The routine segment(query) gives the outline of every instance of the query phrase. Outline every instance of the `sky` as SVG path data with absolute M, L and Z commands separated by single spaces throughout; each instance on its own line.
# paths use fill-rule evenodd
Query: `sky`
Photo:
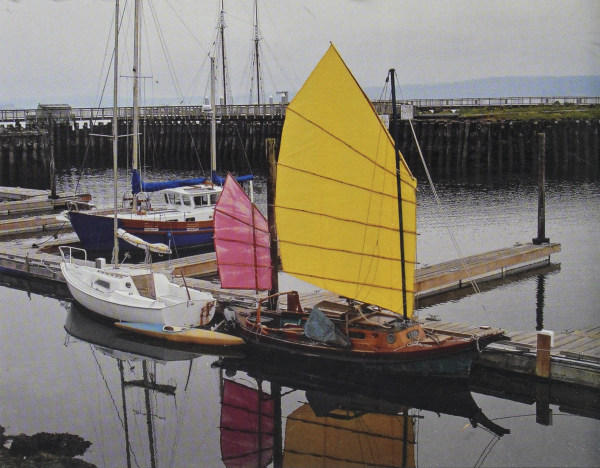
M 401 84 L 443 83 L 493 77 L 600 75 L 600 0 L 287 0 L 258 0 L 261 59 L 265 95 L 279 99 L 278 92 L 285 91 L 292 95 L 297 91 L 332 41 L 362 87 L 382 87 L 388 70 L 395 67 Z M 109 67 L 112 51 L 114 0 L 0 0 L 0 108 L 37 107 L 37 103 L 68 103 L 78 106 L 110 106 L 112 102 L 112 77 Z M 142 79 L 143 100 L 150 104 L 194 104 L 208 93 L 209 74 L 208 55 L 213 49 L 221 0 L 144 0 Z M 250 97 L 253 38 L 253 0 L 224 0 L 226 24 L 225 33 L 230 82 L 234 103 L 247 103 Z M 125 103 L 129 98 L 126 91 L 131 87 L 131 0 L 120 0 L 124 16 L 120 58 L 120 99 Z

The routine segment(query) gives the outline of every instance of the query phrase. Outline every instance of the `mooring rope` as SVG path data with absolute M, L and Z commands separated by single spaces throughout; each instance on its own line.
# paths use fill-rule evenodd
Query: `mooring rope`
M 459 257 L 460 262 L 463 268 L 467 273 L 469 282 L 470 282 L 476 294 L 481 292 L 468 267 L 464 259 L 464 257 L 453 233 L 449 226 L 446 223 L 445 227 L 449 234 L 455 249 Z M 441 201 L 436 190 L 422 152 L 411 119 L 409 122 L 414 139 L 416 145 L 427 176 L 428 181 L 437 205 L 440 207 L 442 206 Z M 484 304 L 480 302 L 481 306 L 485 310 Z

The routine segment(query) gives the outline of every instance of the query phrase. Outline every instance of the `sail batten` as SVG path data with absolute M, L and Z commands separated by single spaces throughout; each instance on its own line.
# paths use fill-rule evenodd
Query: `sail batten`
M 390 194 L 386 193 L 382 191 L 373 190 L 369 188 L 358 185 L 351 184 L 347 182 L 327 177 L 317 173 L 311 172 L 282 164 L 278 162 L 278 167 L 282 168 L 286 168 L 292 171 L 295 171 L 307 174 L 325 180 L 337 183 L 354 187 L 365 191 L 383 196 L 388 196 L 394 198 L 394 202 L 398 197 L 394 197 Z M 408 203 L 416 204 L 416 199 L 402 198 L 402 201 Z M 403 182 L 407 182 L 411 179 L 406 178 Z
M 403 308 L 401 255 L 399 237 L 398 184 L 394 143 L 381 119 L 336 50 L 332 45 L 288 107 L 283 130 L 277 170 L 276 219 L 283 270 L 301 279 L 344 296 L 400 313 Z M 416 260 L 416 181 L 402 158 L 400 172 L 407 296 L 408 316 L 412 315 L 413 303 L 414 267 Z

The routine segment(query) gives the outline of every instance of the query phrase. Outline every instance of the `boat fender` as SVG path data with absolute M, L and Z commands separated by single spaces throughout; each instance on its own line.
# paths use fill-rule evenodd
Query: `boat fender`
M 227 322 L 234 323 L 236 318 L 236 315 L 234 310 L 228 307 L 227 306 L 224 310 L 223 314 Z

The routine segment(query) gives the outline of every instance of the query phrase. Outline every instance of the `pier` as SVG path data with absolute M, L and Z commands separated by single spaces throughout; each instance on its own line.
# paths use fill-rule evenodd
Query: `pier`
M 599 140 L 600 120 L 583 118 L 491 121 L 488 117 L 465 118 L 449 113 L 439 115 L 428 113 L 416 116 L 412 123 L 426 161 L 431 170 L 441 172 L 464 172 L 468 170 L 476 176 L 488 173 L 531 174 L 535 172 L 538 149 L 537 134 L 546 133 L 547 175 L 583 175 L 595 180 L 599 174 Z M 52 114 L 40 109 L 0 111 L 0 147 L 0 184 L 37 188 L 49 188 L 53 170 L 112 168 L 112 147 L 109 139 L 93 135 L 110 135 L 112 131 L 112 108 L 72 108 L 65 106 Z M 205 172 L 210 165 L 210 118 L 201 106 L 161 106 L 142 108 L 140 119 L 141 164 L 152 169 L 187 170 Z M 285 103 L 270 103 L 261 105 L 217 106 L 217 166 L 221 172 L 266 174 L 265 140 L 273 137 L 279 146 L 286 108 Z M 579 106 L 598 105 L 600 98 L 522 98 L 413 100 L 405 102 L 422 109 L 440 109 L 485 106 L 542 106 L 549 102 L 575 103 Z M 412 135 L 411 122 L 401 119 L 398 134 L 400 148 L 410 168 L 416 173 L 421 166 L 419 154 Z M 119 109 L 119 135 L 132 134 L 132 109 L 125 107 Z M 124 138 L 119 140 L 119 167 L 129 167 L 131 144 Z M 389 100 L 373 103 L 381 115 L 389 115 L 391 107 Z

